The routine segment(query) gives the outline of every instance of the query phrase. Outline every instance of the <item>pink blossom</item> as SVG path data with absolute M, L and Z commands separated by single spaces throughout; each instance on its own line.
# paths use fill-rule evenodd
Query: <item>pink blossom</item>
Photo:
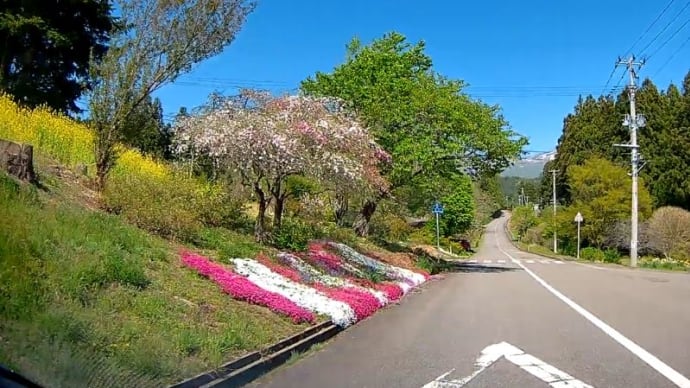
M 379 309 L 380 305 L 378 300 L 371 293 L 351 287 L 344 287 L 332 288 L 317 283 L 312 286 L 318 290 L 326 294 L 329 298 L 346 303 L 354 310 L 357 320 L 360 321 L 374 314 Z
M 264 290 L 246 278 L 235 273 L 221 265 L 212 262 L 206 258 L 189 252 L 182 252 L 182 263 L 186 266 L 196 270 L 200 274 L 211 279 L 219 285 L 223 291 L 236 299 L 267 307 L 274 311 L 284 314 L 292 318 L 295 323 L 306 322 L 313 322 L 315 318 L 314 314 L 306 309 L 299 306 L 282 295 Z
M 363 287 L 370 288 L 379 291 L 384 292 L 386 296 L 390 301 L 394 301 L 400 299 L 404 294 L 404 293 L 401 287 L 394 283 L 388 282 L 376 283 L 369 280 L 358 278 L 350 277 L 346 279 L 351 282 L 359 285 Z
M 302 276 L 299 272 L 293 269 L 288 267 L 282 266 L 271 261 L 268 257 L 261 253 L 258 255 L 256 260 L 262 264 L 267 267 L 272 271 L 293 281 L 299 283 L 303 282 Z
M 341 274 L 344 272 L 341 260 L 339 257 L 327 251 L 323 244 L 311 243 L 308 248 L 308 258 L 318 266 L 328 271 L 333 274 Z

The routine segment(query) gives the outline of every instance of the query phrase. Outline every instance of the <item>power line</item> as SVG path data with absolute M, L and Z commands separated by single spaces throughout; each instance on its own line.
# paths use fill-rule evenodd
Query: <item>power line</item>
M 665 27 L 659 32 L 657 34 L 642 50 L 640 50 L 641 53 L 645 53 L 648 48 L 667 30 L 665 29 L 668 29 L 683 12 L 684 10 L 690 6 L 690 1 L 688 1 L 685 5 L 674 17 L 669 23 L 667 23 Z
M 668 65 L 678 52 L 679 53 L 690 41 L 690 36 L 689 36 L 680 47 L 673 52 L 670 57 L 666 60 L 662 66 L 658 68 L 652 77 L 653 78 L 657 76 L 661 71 L 663 69 Z
M 617 83 L 616 84 L 613 88 L 614 90 L 618 88 L 619 88 L 620 84 L 623 80 L 626 74 L 625 72 L 622 72 L 621 76 Z
M 638 38 L 633 45 L 626 51 L 626 55 L 627 53 L 632 54 L 633 49 L 642 39 L 651 29 L 656 23 L 665 13 L 674 2 L 676 0 L 671 0 L 665 7 L 661 12 L 647 28 Z M 617 67 L 614 67 L 614 73 L 615 71 Z M 613 76 L 613 71 L 612 74 Z
M 618 68 L 617 66 L 614 66 L 605 84 L 600 93 L 600 95 L 604 95 L 605 92 L 607 87 L 609 84 L 613 76 Z
M 690 23 L 690 19 L 689 19 L 679 28 L 661 45 L 651 54 L 646 59 L 650 59 L 675 37 L 681 30 L 685 28 L 685 26 L 689 24 Z

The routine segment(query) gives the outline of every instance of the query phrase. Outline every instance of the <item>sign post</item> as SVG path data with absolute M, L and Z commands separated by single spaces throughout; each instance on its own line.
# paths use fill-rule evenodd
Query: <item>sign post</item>
M 437 249 L 441 250 L 440 249 L 440 241 L 439 222 L 439 218 L 440 214 L 442 214 L 444 210 L 442 205 L 437 201 L 436 201 L 433 206 L 432 211 L 435 215 L 436 219 L 436 229 L 437 245 Z
M 575 216 L 574 220 L 577 224 L 577 258 L 579 261 L 580 257 L 580 232 L 581 224 L 584 220 L 583 217 L 579 211 Z

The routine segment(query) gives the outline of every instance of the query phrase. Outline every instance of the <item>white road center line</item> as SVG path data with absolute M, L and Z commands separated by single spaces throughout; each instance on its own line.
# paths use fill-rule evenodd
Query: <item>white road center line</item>
M 492 260 L 485 260 L 482 262 L 487 263 L 492 263 Z
M 527 263 L 531 264 L 535 263 L 534 260 L 526 260 Z M 508 256 L 511 257 L 513 256 Z M 499 249 L 501 249 L 500 247 Z
M 690 380 L 619 332 L 551 286 L 528 268 L 520 262 L 516 262 L 519 266 L 540 284 L 555 296 L 601 330 L 632 353 L 669 380 L 681 388 L 690 388 Z M 515 260 L 511 255 L 501 248 L 498 242 L 497 234 L 495 234 L 496 242 L 498 249 L 509 258 Z
M 506 260 L 497 260 L 497 263 L 502 263 L 500 264 L 505 263 L 506 263 Z

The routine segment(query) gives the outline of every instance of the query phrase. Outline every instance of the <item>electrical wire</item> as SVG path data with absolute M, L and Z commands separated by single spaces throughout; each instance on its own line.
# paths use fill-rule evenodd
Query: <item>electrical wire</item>
M 634 48 L 651 29 L 660 19 L 666 12 L 669 8 L 675 1 L 676 0 L 671 0 L 665 7 L 657 16 L 654 20 L 647 28 L 637 39 L 633 45 L 625 52 L 632 55 L 632 51 Z
M 648 48 L 667 30 L 665 29 L 668 29 L 683 12 L 684 10 L 690 6 L 690 1 L 688 1 L 685 5 L 674 17 L 669 23 L 667 23 L 665 27 L 659 32 L 657 34 L 642 50 L 640 50 L 641 53 L 645 53 Z
M 663 48 L 667 44 L 682 30 L 690 23 L 690 19 L 687 19 L 685 23 L 672 34 L 664 43 L 657 47 L 657 49 L 651 54 L 647 57 L 647 61 L 651 58 Z
M 663 69 L 669 64 L 676 55 L 677 54 L 689 43 L 690 43 L 690 36 L 689 36 L 678 49 L 675 50 L 668 59 L 664 62 L 662 66 L 658 68 L 652 77 L 653 78 L 657 76 L 661 71 Z

